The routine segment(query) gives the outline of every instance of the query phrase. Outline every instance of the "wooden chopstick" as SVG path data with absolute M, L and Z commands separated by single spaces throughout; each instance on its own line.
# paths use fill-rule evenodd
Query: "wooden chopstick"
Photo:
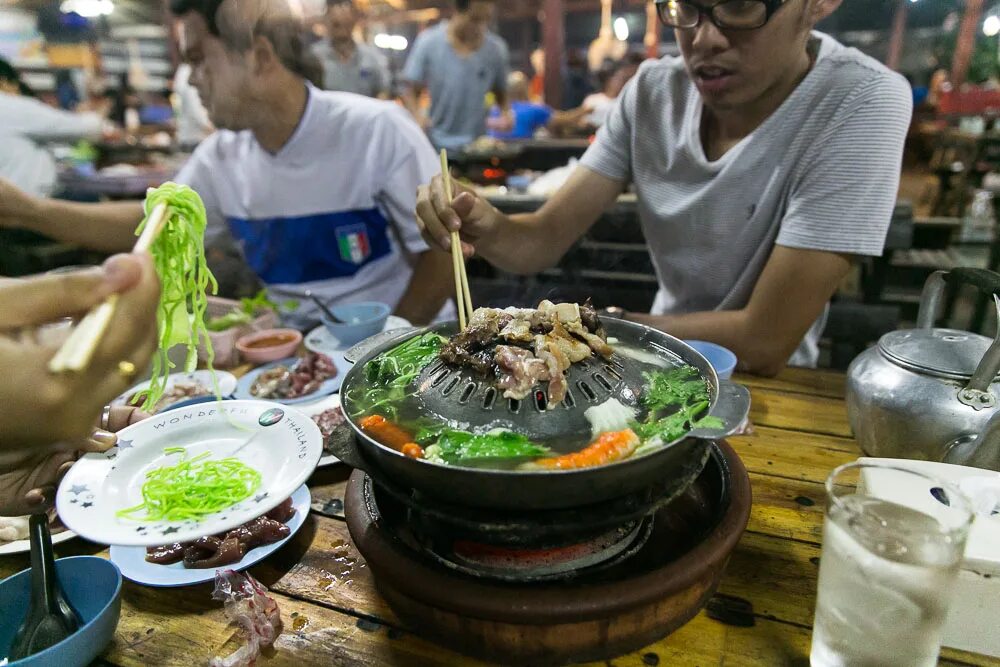
M 86 369 L 92 359 L 98 345 L 110 324 L 120 297 L 116 293 L 91 310 L 73 331 L 50 362 L 49 369 L 52 373 L 80 372 Z M 166 203 L 161 203 L 153 211 L 142 234 L 133 249 L 133 253 L 148 252 L 168 220 L 168 207 Z
M 473 313 L 473 308 L 470 289 L 468 280 L 459 232 L 453 231 L 451 235 L 451 245 L 456 287 L 456 299 L 458 310 L 460 328 L 464 330 Z M 454 197 L 448 163 L 447 150 L 441 149 L 441 168 L 446 198 L 450 205 Z

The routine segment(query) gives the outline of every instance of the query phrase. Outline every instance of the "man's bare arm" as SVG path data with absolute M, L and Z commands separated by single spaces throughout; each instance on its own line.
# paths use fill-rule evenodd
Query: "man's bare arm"
M 851 257 L 823 251 L 805 250 L 776 246 L 757 283 L 747 306 L 741 310 L 702 312 L 689 314 L 661 316 L 630 314 L 629 319 L 655 327 L 683 339 L 701 339 L 720 344 L 734 351 L 739 358 L 741 371 L 772 377 L 783 369 L 809 329 L 818 318 L 850 268 Z
M 423 86 L 415 82 L 408 82 L 403 85 L 401 100 L 403 105 L 416 121 L 421 128 L 428 129 L 429 120 L 421 108 L 420 103 L 420 97 L 423 91 Z
M 432 250 L 420 254 L 409 285 L 396 310 L 396 315 L 416 325 L 429 324 L 438 314 L 453 291 L 454 281 L 451 256 L 443 252 Z
M 110 253 L 130 250 L 136 242 L 134 232 L 144 215 L 142 203 L 137 201 L 88 204 L 33 197 L 23 192 L 8 182 L 0 179 L 0 227 L 17 228 L 33 231 L 63 242 L 74 243 L 90 249 Z
M 514 273 L 533 274 L 555 266 L 572 246 L 593 226 L 604 212 L 613 205 L 624 188 L 624 184 L 582 167 L 576 170 L 567 183 L 534 214 L 506 216 L 502 229 L 493 236 L 488 244 L 478 247 L 480 254 L 497 267 Z

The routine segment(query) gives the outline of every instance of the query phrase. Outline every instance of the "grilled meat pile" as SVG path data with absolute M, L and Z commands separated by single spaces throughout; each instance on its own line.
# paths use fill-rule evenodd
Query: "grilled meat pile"
M 609 359 L 613 353 L 595 309 L 589 300 L 584 304 L 542 302 L 537 309 L 479 309 L 475 311 L 466 329 L 451 339 L 439 356 L 448 364 L 469 368 L 485 378 L 493 380 L 506 398 L 522 400 L 531 394 L 535 386 L 542 382 L 548 382 L 548 405 L 550 409 L 560 404 L 564 399 L 568 390 L 564 372 L 572 365 L 596 355 Z

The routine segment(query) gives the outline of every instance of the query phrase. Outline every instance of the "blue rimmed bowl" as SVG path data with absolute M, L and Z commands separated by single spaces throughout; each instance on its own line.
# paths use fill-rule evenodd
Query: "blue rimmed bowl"
M 98 657 L 112 640 L 120 617 L 121 605 L 122 577 L 117 567 L 106 559 L 90 556 L 62 558 L 55 561 L 57 575 L 69 602 L 84 622 L 78 631 L 58 644 L 22 660 L 9 663 L 8 667 L 85 667 Z M 24 620 L 29 604 L 31 592 L 31 572 L 29 568 L 0 582 L 0 598 L 3 602 L 4 613 L 0 614 L 0 660 L 7 656 L 17 632 Z
M 331 312 L 345 324 L 334 323 L 327 318 L 323 317 L 323 324 L 332 336 L 336 338 L 342 348 L 347 348 L 382 332 L 392 310 L 389 305 L 377 302 L 365 302 L 331 307 Z

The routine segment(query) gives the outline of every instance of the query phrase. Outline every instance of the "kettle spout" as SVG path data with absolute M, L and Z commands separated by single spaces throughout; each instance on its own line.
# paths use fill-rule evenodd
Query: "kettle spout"
M 945 463 L 996 471 L 1000 471 L 1000 411 L 987 422 L 985 429 L 978 436 L 968 435 L 958 438 L 949 445 L 943 461 Z

